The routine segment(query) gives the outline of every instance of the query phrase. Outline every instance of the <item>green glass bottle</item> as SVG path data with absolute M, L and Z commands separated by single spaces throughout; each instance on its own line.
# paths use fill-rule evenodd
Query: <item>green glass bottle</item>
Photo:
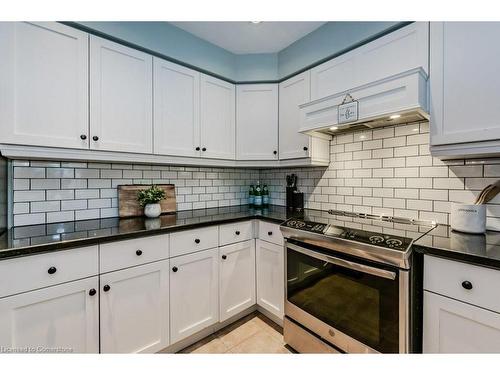
M 257 182 L 257 184 L 254 190 L 254 206 L 257 207 L 261 207 L 262 205 L 262 190 L 259 182 Z
M 249 193 L 248 198 L 248 204 L 251 208 L 254 204 L 254 186 L 252 185 L 250 185 Z
M 263 185 L 262 194 L 262 205 L 266 207 L 269 205 L 269 190 L 266 184 Z

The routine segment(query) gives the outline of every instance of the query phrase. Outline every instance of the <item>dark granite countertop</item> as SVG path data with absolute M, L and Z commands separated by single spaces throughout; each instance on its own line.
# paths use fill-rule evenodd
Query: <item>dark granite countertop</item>
M 230 206 L 228 207 L 181 211 L 174 214 L 160 216 L 159 218 L 151 219 L 140 217 L 122 219 L 118 218 L 110 218 L 14 227 L 3 233 L 0 237 L 0 259 L 24 256 L 33 254 L 60 250 L 72 247 L 84 246 L 99 243 L 189 229 L 204 226 L 221 224 L 257 218 L 263 220 L 280 223 L 286 220 L 287 212 L 284 206 L 271 206 L 267 208 L 255 209 L 245 206 Z
M 464 262 L 471 264 L 493 268 L 500 269 L 500 232 L 489 231 L 484 234 L 469 234 L 453 231 L 450 226 L 444 225 L 439 225 L 427 234 L 414 242 L 415 250 L 426 254 Z
M 282 206 L 273 206 L 257 210 L 244 205 L 238 206 L 182 211 L 154 219 L 139 217 L 122 219 L 118 218 L 108 218 L 16 227 L 9 229 L 0 236 L 0 260 L 17 257 L 112 241 L 184 230 L 210 225 L 216 225 L 252 219 L 258 219 L 280 223 L 291 217 L 300 217 L 307 220 L 384 233 L 414 238 L 415 250 L 422 253 L 484 266 L 500 269 L 500 232 L 488 232 L 483 235 L 471 235 L 452 231 L 449 226 L 439 225 L 434 229 L 424 226 L 407 225 L 374 220 L 334 216 L 325 211 L 307 209 L 300 213 L 290 213 Z

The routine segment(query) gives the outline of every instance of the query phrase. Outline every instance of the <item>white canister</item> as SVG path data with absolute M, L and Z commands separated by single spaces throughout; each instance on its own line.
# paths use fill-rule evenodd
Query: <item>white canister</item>
M 471 233 L 476 234 L 486 232 L 486 205 L 465 204 L 452 202 L 451 207 L 451 228 L 454 230 L 466 233 Z

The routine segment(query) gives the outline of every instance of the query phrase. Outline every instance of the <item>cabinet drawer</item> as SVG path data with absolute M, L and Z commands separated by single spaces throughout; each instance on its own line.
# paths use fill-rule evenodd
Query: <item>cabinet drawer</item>
M 498 293 L 498 285 L 500 285 L 500 271 L 455 261 L 448 260 L 430 256 L 425 256 L 424 265 L 424 289 L 478 306 L 498 312 L 500 312 L 500 296 Z
M 95 246 L 82 247 L 61 251 L 29 256 L 7 260 L 0 261 L 0 297 L 6 296 L 53 285 L 96 275 L 98 274 L 98 248 L 96 244 Z
M 262 221 L 259 221 L 259 239 L 274 243 L 278 245 L 283 245 L 284 241 L 278 224 L 271 223 Z
M 169 246 L 168 235 L 158 235 L 154 236 L 133 239 L 100 244 L 100 267 L 101 273 L 109 272 L 114 270 L 126 268 L 168 258 L 169 254 Z
M 170 256 L 173 257 L 206 249 L 213 248 L 218 246 L 218 226 L 213 226 L 211 227 L 199 228 L 170 234 Z
M 229 224 L 221 225 L 219 228 L 219 242 L 220 246 L 248 240 L 253 238 L 253 221 L 248 221 L 246 222 L 240 222 Z

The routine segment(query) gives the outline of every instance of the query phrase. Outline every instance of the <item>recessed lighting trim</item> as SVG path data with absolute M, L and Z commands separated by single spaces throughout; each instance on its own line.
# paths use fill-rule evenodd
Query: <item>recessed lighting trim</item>
M 330 127 L 330 130 L 338 130 L 338 127 L 337 126 L 334 126 Z
M 262 23 L 262 21 L 249 21 L 253 24 L 258 24 Z
M 393 114 L 395 115 L 391 115 L 390 118 L 391 119 L 397 119 L 401 117 L 401 115 L 399 114 Z

